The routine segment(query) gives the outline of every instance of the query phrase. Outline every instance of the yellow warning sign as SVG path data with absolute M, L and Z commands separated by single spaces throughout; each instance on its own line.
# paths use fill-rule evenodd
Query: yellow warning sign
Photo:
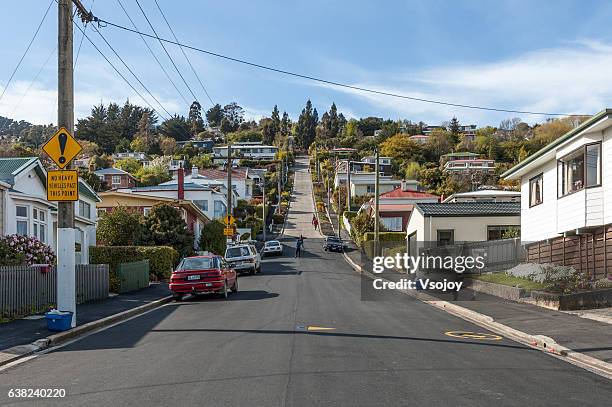
M 60 169 L 64 169 L 82 150 L 81 146 L 77 141 L 66 129 L 62 127 L 43 145 L 42 149 L 55 163 Z
M 224 218 L 224 223 L 228 226 L 230 226 L 234 224 L 235 223 L 235 219 L 234 217 L 230 215 L 226 215 Z
M 459 338 L 468 339 L 491 340 L 501 340 L 502 336 L 497 335 L 493 334 L 483 333 L 479 333 L 464 331 L 450 331 L 445 333 L 445 335 Z
M 227 236 L 233 236 L 234 234 L 234 228 L 224 228 L 224 235 Z
M 78 188 L 78 174 L 76 170 L 56 170 L 47 172 L 47 201 L 76 201 L 79 199 Z

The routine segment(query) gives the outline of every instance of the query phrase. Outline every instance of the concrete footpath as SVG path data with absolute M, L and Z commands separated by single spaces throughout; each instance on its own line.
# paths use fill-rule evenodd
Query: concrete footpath
M 104 300 L 77 305 L 77 327 L 66 332 L 58 333 L 47 330 L 45 315 L 35 315 L 16 320 L 0 325 L 0 366 L 39 350 L 84 333 L 119 321 L 162 304 L 170 299 L 170 291 L 165 283 L 152 284 L 147 288 L 130 293 L 114 296 Z

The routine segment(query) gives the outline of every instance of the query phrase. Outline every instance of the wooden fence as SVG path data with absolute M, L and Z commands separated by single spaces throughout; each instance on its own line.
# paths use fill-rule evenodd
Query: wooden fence
M 12 319 L 44 311 L 56 304 L 56 267 L 45 268 L 24 266 L 1 266 L 0 271 L 0 318 Z M 102 264 L 76 265 L 76 302 L 80 303 L 107 298 L 109 293 L 109 265 Z
M 527 244 L 527 259 L 529 262 L 554 264 L 572 267 L 578 271 L 585 273 L 592 279 L 599 279 L 612 276 L 612 225 L 594 230 L 592 233 L 555 238 L 548 241 Z

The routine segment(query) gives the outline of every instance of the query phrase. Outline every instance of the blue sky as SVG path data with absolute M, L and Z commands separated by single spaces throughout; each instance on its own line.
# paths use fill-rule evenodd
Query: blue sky
M 158 0 L 179 39 L 184 43 L 258 63 L 359 86 L 414 96 L 468 104 L 523 110 L 570 113 L 593 113 L 611 105 L 612 83 L 609 75 L 612 59 L 612 1 L 489 1 L 481 0 L 446 1 L 438 0 L 381 1 L 263 0 L 258 1 Z M 337 88 L 251 68 L 203 54 L 187 52 L 214 101 L 223 104 L 236 101 L 247 110 L 247 116 L 257 119 L 270 112 L 275 103 L 295 119 L 309 97 L 321 114 L 333 101 L 347 117 L 377 116 L 387 118 L 401 118 L 437 124 L 456 115 L 463 124 L 497 125 L 501 119 L 516 116 L 533 123 L 545 117 L 478 111 L 413 102 Z M 56 122 L 56 55 L 52 55 L 47 65 L 42 65 L 56 47 L 57 7 L 54 3 L 38 36 L 0 104 L 0 115 L 41 123 Z M 92 104 L 124 101 L 145 104 L 115 73 L 85 39 L 75 71 L 75 117 L 87 116 Z M 188 108 L 146 49 L 139 36 L 110 27 L 99 29 L 169 112 L 186 114 Z M 0 84 L 2 88 L 27 45 L 49 2 L 44 0 L 16 2 L 3 1 L 0 7 L 3 17 L 0 34 L 3 39 Z M 124 25 L 131 25 L 116 0 L 82 0 L 98 17 Z M 178 66 L 205 109 L 210 105 L 179 49 L 167 46 Z M 139 0 L 161 37 L 172 38 L 153 0 Z M 190 95 L 157 42 L 147 40 L 185 96 Z M 141 31 L 151 32 L 134 0 L 121 0 Z M 91 27 L 86 32 L 123 73 L 124 69 Z M 82 34 L 75 29 L 75 56 Z M 31 82 L 40 68 L 44 67 L 36 81 Z M 136 81 L 124 73 L 139 89 Z M 156 108 L 152 98 L 143 93 Z

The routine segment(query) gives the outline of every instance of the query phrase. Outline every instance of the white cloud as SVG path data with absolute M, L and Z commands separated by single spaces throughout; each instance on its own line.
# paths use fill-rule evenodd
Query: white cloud
M 597 41 L 590 40 L 571 43 L 562 47 L 545 49 L 525 53 L 512 58 L 481 64 L 469 64 L 458 66 L 444 66 L 416 72 L 387 72 L 385 77 L 390 78 L 385 85 L 381 85 L 381 72 L 373 72 L 368 80 L 364 79 L 352 85 L 390 93 L 401 94 L 424 99 L 441 100 L 459 104 L 477 105 L 515 110 L 560 113 L 594 113 L 609 105 L 612 94 L 612 83 L 609 79 L 609 72 L 612 65 L 612 47 Z M 341 91 L 365 100 L 378 109 L 388 110 L 390 116 L 394 113 L 410 118 L 429 121 L 433 123 L 448 119 L 455 114 L 465 122 L 469 121 L 484 124 L 496 124 L 491 118 L 518 116 L 529 122 L 542 120 L 543 116 L 533 116 L 525 114 L 501 113 L 464 109 L 455 107 L 423 103 L 323 84 L 317 85 Z

